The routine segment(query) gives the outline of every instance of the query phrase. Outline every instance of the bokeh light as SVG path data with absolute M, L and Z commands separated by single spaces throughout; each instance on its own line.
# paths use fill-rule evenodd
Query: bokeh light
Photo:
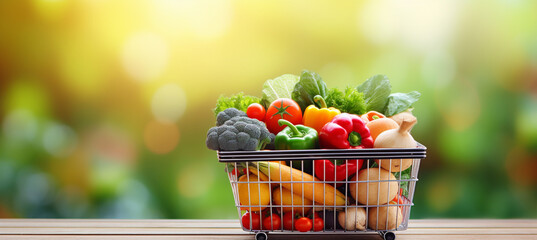
M 69 90 L 75 99 L 82 99 L 87 101 L 98 97 L 102 94 L 101 90 L 110 82 L 109 69 L 111 62 L 110 56 L 100 49 L 96 49 L 88 47 L 87 39 L 81 38 L 70 39 L 61 43 L 64 50 L 59 53 L 59 72 L 62 85 Z
M 442 114 L 449 127 L 458 131 L 463 131 L 475 124 L 481 113 L 481 100 L 477 89 L 472 82 L 462 79 L 462 82 L 451 88 L 438 89 L 436 92 L 435 98 L 438 108 L 443 108 Z
M 50 110 L 50 97 L 43 84 L 33 77 L 25 76 L 18 76 L 11 79 L 12 84 L 7 87 L 7 92 L 1 96 L 3 108 L 7 111 L 26 111 L 35 117 L 43 117 L 48 115 Z
M 12 182 L 13 177 L 15 174 L 15 168 L 11 162 L 4 159 L 3 158 L 1 162 L 0 160 L 0 193 L 5 194 L 7 194 L 10 189 L 9 189 L 13 184 L 13 180 Z
M 159 35 L 148 32 L 140 32 L 134 34 L 128 38 L 121 54 L 122 62 L 126 72 L 134 79 L 141 82 L 145 82 L 155 80 L 164 70 L 168 62 L 168 47 L 165 41 Z
M 171 151 L 175 148 L 179 141 L 179 130 L 175 124 L 169 123 L 165 123 L 157 121 L 151 121 L 145 126 L 144 135 L 144 141 L 147 148 L 153 152 L 159 154 L 163 154 L 167 153 Z
M 171 123 L 175 122 L 182 116 L 185 111 L 187 103 L 187 98 L 184 91 L 176 84 L 166 84 L 158 89 L 155 93 L 151 102 L 151 108 L 152 112 L 156 119 L 162 122 L 167 122 Z
M 428 195 L 427 203 L 429 204 L 434 211 L 439 212 L 443 212 L 447 211 L 452 208 L 457 200 L 460 196 L 460 192 L 458 184 L 453 184 L 456 182 L 448 176 L 442 176 L 433 180 L 430 186 L 431 191 Z
M 536 122 L 537 118 L 537 95 L 529 97 L 525 97 L 521 99 L 521 105 L 520 112 L 515 116 L 516 122 L 516 128 L 517 138 L 523 143 L 527 146 L 529 146 L 533 149 L 537 149 L 537 126 Z
M 421 76 L 425 83 L 430 87 L 434 89 L 438 89 L 440 91 L 445 90 L 445 88 L 455 80 L 456 76 L 457 68 L 455 60 L 449 52 L 443 51 L 430 51 L 426 56 L 421 66 Z
M 36 11 L 43 20 L 49 21 L 53 21 L 57 20 L 61 17 L 62 17 L 66 9 L 67 9 L 68 1 L 62 0 L 33 0 L 34 7 Z
M 33 205 L 43 204 L 50 200 L 48 195 L 50 195 L 52 190 L 51 182 L 47 174 L 41 173 L 29 173 L 26 175 L 21 175 L 18 184 L 17 198 L 21 204 L 26 203 Z
M 518 185 L 529 186 L 537 184 L 537 175 L 533 173 L 537 167 L 537 153 L 530 153 L 522 148 L 516 147 L 511 149 L 507 155 L 505 163 L 505 167 L 512 182 Z
M 74 151 L 77 144 L 77 138 L 76 134 L 72 129 L 67 126 L 61 124 L 55 123 L 51 123 L 46 129 L 43 135 L 43 144 L 46 151 L 51 154 L 57 157 L 65 157 Z
M 400 42 L 413 50 L 420 51 L 424 53 L 433 50 L 446 47 L 452 37 L 456 23 L 458 10 L 459 12 L 461 8 L 461 2 L 457 1 L 437 1 L 415 0 L 408 2 L 402 2 L 392 0 L 370 1 L 363 6 L 358 17 L 358 23 L 364 34 L 372 43 L 379 44 L 386 44 L 396 42 Z M 419 5 L 419 11 L 415 8 Z
M 230 0 L 204 0 L 200 1 L 181 1 L 181 8 L 186 9 L 183 12 L 188 24 L 195 33 L 202 38 L 209 39 L 223 35 L 229 26 L 232 20 L 232 8 Z
M 17 140 L 30 141 L 34 140 L 37 136 L 37 132 L 38 128 L 37 122 L 33 115 L 29 111 L 25 110 L 17 110 L 12 112 L 11 112 L 4 118 L 3 125 L 3 132 L 6 138 L 17 141 Z
M 130 166 L 137 160 L 137 151 L 135 148 L 134 144 L 128 135 L 113 126 L 107 125 L 99 126 L 94 128 L 86 135 L 85 139 L 88 151 L 91 153 L 93 158 L 98 160 L 118 162 Z

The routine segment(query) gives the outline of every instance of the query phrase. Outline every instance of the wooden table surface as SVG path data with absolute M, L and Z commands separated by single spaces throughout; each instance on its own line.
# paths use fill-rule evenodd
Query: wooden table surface
M 138 240 L 145 239 L 159 240 L 182 239 L 255 239 L 254 234 L 243 232 L 237 220 L 123 220 L 49 219 L 0 219 L 0 240 L 7 240 L 17 239 L 46 240 L 56 239 L 60 240 L 73 239 L 93 240 L 100 239 L 111 239 L 115 240 L 134 239 Z M 432 239 L 436 240 L 449 239 L 537 239 L 537 220 L 455 220 L 410 220 L 409 227 L 406 231 L 395 232 L 398 240 L 411 239 Z M 318 239 L 364 239 L 383 239 L 377 234 L 344 235 L 308 234 L 283 234 L 269 234 L 269 239 L 310 239 L 314 237 Z

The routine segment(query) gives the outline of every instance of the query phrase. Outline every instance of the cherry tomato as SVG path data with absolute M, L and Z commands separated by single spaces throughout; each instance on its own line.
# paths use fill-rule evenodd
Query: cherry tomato
M 284 119 L 294 124 L 302 124 L 302 112 L 300 106 L 296 102 L 291 99 L 285 98 L 279 98 L 270 104 L 270 105 L 266 112 L 265 120 L 268 130 L 272 133 L 277 134 L 287 126 L 279 126 L 278 121 L 280 119 Z
M 322 231 L 324 228 L 324 222 L 323 220 L 317 212 L 313 212 L 312 218 L 313 220 L 313 227 L 314 231 Z
M 283 214 L 283 226 L 285 230 L 294 230 L 294 226 L 293 228 L 294 222 L 294 216 L 292 212 L 288 212 Z
M 280 217 L 278 214 L 274 213 L 263 219 L 263 229 L 268 230 L 276 230 L 281 229 L 282 222 Z
M 247 212 L 241 217 L 243 227 L 250 230 L 261 230 L 261 216 L 257 213 L 253 213 Z M 250 224 L 250 217 L 252 221 L 251 227 Z
M 302 232 L 306 232 L 311 230 L 313 225 L 312 220 L 306 217 L 302 217 L 298 219 L 297 219 L 295 223 L 295 227 L 298 231 Z
M 317 216 L 315 216 L 313 220 L 313 227 L 314 231 L 322 231 L 324 228 L 324 223 L 323 219 Z
M 247 116 L 250 118 L 258 119 L 260 121 L 264 121 L 265 119 L 265 109 L 261 104 L 257 103 L 253 103 L 249 105 L 246 112 Z

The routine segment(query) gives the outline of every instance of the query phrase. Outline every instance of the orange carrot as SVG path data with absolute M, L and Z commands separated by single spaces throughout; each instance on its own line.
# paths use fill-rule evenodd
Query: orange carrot
M 323 204 L 327 206 L 333 205 L 342 206 L 346 204 L 346 196 L 329 184 L 326 184 L 311 175 L 290 167 L 272 162 L 257 162 L 256 164 L 261 172 L 268 176 L 272 181 L 282 182 L 281 185 L 285 188 L 290 190 L 294 193 L 316 202 L 316 203 Z M 286 183 L 286 181 L 291 181 L 294 183 Z

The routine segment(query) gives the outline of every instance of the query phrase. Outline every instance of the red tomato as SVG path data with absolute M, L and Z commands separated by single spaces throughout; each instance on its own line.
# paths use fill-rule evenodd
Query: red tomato
M 269 108 L 267 110 L 265 118 L 265 122 L 269 131 L 272 133 L 277 134 L 287 126 L 279 126 L 278 121 L 280 119 L 284 119 L 294 124 L 302 124 L 302 112 L 300 106 L 296 102 L 291 99 L 285 98 L 279 98 L 270 104 Z
M 265 109 L 261 104 L 257 103 L 253 103 L 248 106 L 246 113 L 249 118 L 257 119 L 260 121 L 264 121 L 265 117 Z
M 306 217 L 302 217 L 298 219 L 297 219 L 295 223 L 295 227 L 298 231 L 302 232 L 306 232 L 311 230 L 313 225 L 312 220 Z
M 313 221 L 313 227 L 314 231 L 322 231 L 324 228 L 324 222 L 322 218 L 321 218 L 317 212 L 313 212 L 312 217 L 311 217 Z
M 268 230 L 276 230 L 281 229 L 281 225 L 282 225 L 280 216 L 278 214 L 274 213 L 273 214 L 263 219 L 263 229 Z
M 313 220 L 313 227 L 314 231 L 322 231 L 324 228 L 324 223 L 323 219 L 319 217 L 316 215 Z
M 244 228 L 251 230 L 261 230 L 261 217 L 258 213 L 254 213 L 246 212 L 242 217 L 242 224 Z M 252 221 L 252 225 L 250 227 L 250 217 Z
M 285 230 L 294 230 L 293 226 L 294 222 L 294 216 L 292 212 L 288 212 L 283 214 L 283 226 Z

